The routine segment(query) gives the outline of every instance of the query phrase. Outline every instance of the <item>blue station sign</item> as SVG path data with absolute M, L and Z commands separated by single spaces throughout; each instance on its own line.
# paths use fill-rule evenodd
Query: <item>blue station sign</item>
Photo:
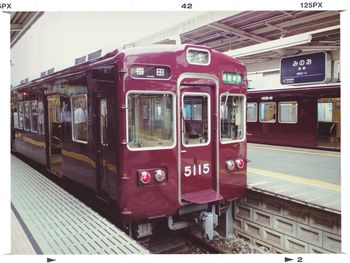
M 281 84 L 296 84 L 317 83 L 324 82 L 328 80 L 330 76 L 331 65 L 326 52 L 320 52 L 316 53 L 295 56 L 287 57 L 281 59 L 280 74 L 280 80 Z

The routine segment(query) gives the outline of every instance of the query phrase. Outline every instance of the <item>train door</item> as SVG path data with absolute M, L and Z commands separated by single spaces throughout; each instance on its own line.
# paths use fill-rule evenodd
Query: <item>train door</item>
M 340 115 L 340 98 L 319 98 L 317 102 L 317 147 L 323 148 L 336 149 L 340 149 L 340 126 L 341 122 Z
M 96 141 L 97 152 L 96 159 L 96 193 L 100 198 L 105 199 L 108 195 L 108 187 L 109 185 L 107 181 L 108 173 L 108 162 L 107 158 L 108 148 L 108 125 L 107 112 L 108 114 L 107 100 L 106 96 L 97 93 L 96 98 L 96 106 L 97 122 L 98 124 L 96 130 L 97 134 Z
M 48 125 L 48 130 L 47 134 L 48 148 L 47 152 L 48 156 L 48 169 L 61 178 L 63 175 L 62 150 L 62 129 L 60 99 L 60 95 L 47 95 Z
M 215 158 L 216 146 L 216 120 L 216 108 L 215 89 L 211 87 L 187 87 L 181 86 L 180 97 L 181 119 L 180 123 L 181 135 L 181 161 L 181 199 L 193 203 L 204 203 L 219 200 L 219 195 L 216 190 L 217 185 L 216 180 L 216 163 Z

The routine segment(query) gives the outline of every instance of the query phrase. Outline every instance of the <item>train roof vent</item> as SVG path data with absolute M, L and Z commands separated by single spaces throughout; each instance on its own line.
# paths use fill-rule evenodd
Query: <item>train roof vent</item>
M 46 76 L 47 75 L 46 71 L 42 72 L 41 71 L 40 76 L 41 78 Z
M 83 63 L 86 62 L 86 56 L 81 56 L 83 57 L 76 58 L 75 61 L 75 65 L 78 65 Z
M 47 70 L 47 75 L 54 73 L 55 68 L 50 68 L 52 69 Z
M 88 59 L 88 61 L 96 59 L 100 57 L 101 57 L 102 53 L 102 49 L 99 50 L 91 53 L 89 54 L 88 55 L 87 61 Z

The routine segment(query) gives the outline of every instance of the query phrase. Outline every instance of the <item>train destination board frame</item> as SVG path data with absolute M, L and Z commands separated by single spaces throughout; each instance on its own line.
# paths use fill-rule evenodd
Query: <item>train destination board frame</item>
M 326 52 L 318 52 L 316 53 L 304 54 L 302 55 L 285 57 L 281 59 L 280 66 L 280 81 L 282 85 L 291 84 L 310 84 L 328 82 L 331 78 L 331 62 L 330 58 Z

